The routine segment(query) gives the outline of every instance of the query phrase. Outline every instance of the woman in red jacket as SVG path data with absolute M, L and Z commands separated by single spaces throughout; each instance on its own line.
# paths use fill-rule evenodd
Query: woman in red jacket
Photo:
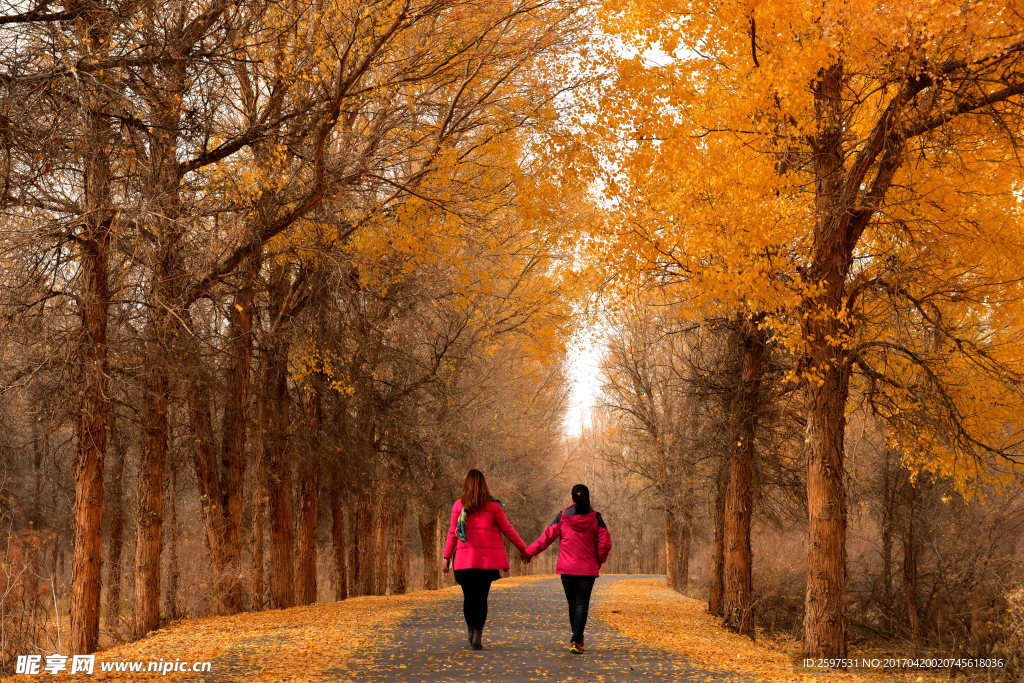
M 572 635 L 569 650 L 577 654 L 583 653 L 584 632 L 588 616 L 591 593 L 602 564 L 606 561 L 611 548 L 610 534 L 600 514 L 591 508 L 589 490 L 585 485 L 577 484 L 572 488 L 571 495 L 574 504 L 558 514 L 539 539 L 529 546 L 526 552 L 531 558 L 546 549 L 556 538 L 561 539 L 556 571 L 560 575 L 568 604 Z
M 487 599 L 491 583 L 500 577 L 499 570 L 509 571 L 509 563 L 501 536 L 505 535 L 519 550 L 523 559 L 528 561 L 525 544 L 507 519 L 500 501 L 491 495 L 482 472 L 473 468 L 467 474 L 464 485 L 464 494 L 453 506 L 450 528 L 443 554 L 443 572 L 447 573 L 451 568 L 453 553 L 455 581 L 462 587 L 464 595 L 464 611 L 470 645 L 477 650 L 481 649 L 482 632 L 487 616 Z

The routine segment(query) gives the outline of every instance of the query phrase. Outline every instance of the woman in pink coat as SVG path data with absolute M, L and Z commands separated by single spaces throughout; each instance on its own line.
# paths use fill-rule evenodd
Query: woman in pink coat
M 602 564 L 606 561 L 611 548 L 610 534 L 600 514 L 591 508 L 589 490 L 585 485 L 577 484 L 571 491 L 573 505 L 560 512 L 538 540 L 529 546 L 526 552 L 531 558 L 544 550 L 556 539 L 561 539 L 556 573 L 560 574 L 568 604 L 570 625 L 572 632 L 569 650 L 577 654 L 583 653 L 584 632 L 588 616 L 591 593 Z
M 469 642 L 473 649 L 481 649 L 482 632 L 487 616 L 487 599 L 491 583 L 499 578 L 499 570 L 509 571 L 509 563 L 501 536 L 503 534 L 516 546 L 524 560 L 528 561 L 525 544 L 507 519 L 500 501 L 491 495 L 482 472 L 473 468 L 466 476 L 463 497 L 454 503 L 450 527 L 443 554 L 444 560 L 442 571 L 446 573 L 451 569 L 453 554 L 455 580 L 462 588 L 464 595 L 464 614 L 468 629 Z

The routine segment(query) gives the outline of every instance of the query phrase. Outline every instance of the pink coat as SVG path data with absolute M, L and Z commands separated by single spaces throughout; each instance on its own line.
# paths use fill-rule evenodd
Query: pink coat
M 509 562 L 501 536 L 503 534 L 521 551 L 525 551 L 526 545 L 509 522 L 500 504 L 494 501 L 489 502 L 483 509 L 468 514 L 465 524 L 466 543 L 456 537 L 457 520 L 463 508 L 461 499 L 456 501 L 453 507 L 448 535 L 443 554 L 444 559 L 449 559 L 455 554 L 454 569 L 509 569 Z
M 527 548 L 527 553 L 532 556 L 537 555 L 553 543 L 556 538 L 561 538 L 556 574 L 599 576 L 600 566 L 606 561 L 612 545 L 609 532 L 599 512 L 592 510 L 585 514 L 577 514 L 575 506 L 571 506 L 558 514 L 552 524 L 548 526 L 540 538 Z

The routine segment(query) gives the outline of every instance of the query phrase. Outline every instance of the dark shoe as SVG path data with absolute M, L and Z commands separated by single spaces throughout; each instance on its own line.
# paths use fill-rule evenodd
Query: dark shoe
M 472 646 L 473 642 L 473 639 L 474 629 L 470 627 L 467 627 L 468 639 L 469 642 Z
M 482 637 L 482 629 L 474 629 L 471 636 L 470 641 L 471 645 L 474 650 L 478 650 L 482 649 L 482 645 L 481 641 Z

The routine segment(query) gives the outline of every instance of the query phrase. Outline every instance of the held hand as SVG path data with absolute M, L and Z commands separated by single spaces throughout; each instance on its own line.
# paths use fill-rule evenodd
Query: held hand
M 451 560 L 448 558 L 444 558 L 442 569 L 442 573 L 449 573 L 451 566 Z
M 521 559 L 524 563 L 528 564 L 532 561 L 532 556 L 528 554 L 528 553 L 524 551 L 520 551 L 520 555 Z

